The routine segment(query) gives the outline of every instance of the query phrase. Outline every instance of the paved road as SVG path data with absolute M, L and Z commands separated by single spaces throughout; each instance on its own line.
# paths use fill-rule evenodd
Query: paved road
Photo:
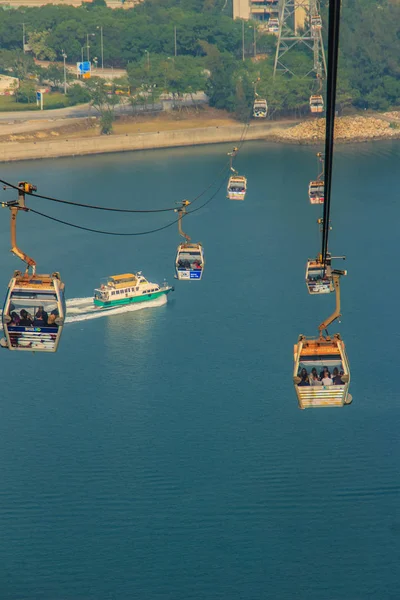
M 46 120 L 68 119 L 72 118 L 97 116 L 98 113 L 88 104 L 50 110 L 36 111 L 20 111 L 0 112 L 0 123 L 4 122 L 9 123 L 21 121 L 45 119 Z M 166 95 L 161 102 L 154 105 L 153 112 L 158 112 L 164 110 L 171 110 L 173 102 Z M 117 105 L 116 110 L 116 114 L 132 114 L 133 110 L 129 103 Z M 203 104 L 207 102 L 207 96 L 202 92 L 193 95 L 194 100 L 199 104 Z M 193 104 L 191 97 L 188 96 L 178 103 L 182 106 L 189 106 Z M 135 112 L 139 113 L 143 111 L 143 107 L 136 107 Z
M 11 122 L 31 120 L 39 120 L 43 119 L 47 120 L 51 120 L 81 117 L 94 116 L 93 107 L 92 109 L 88 103 L 84 105 L 81 105 L 51 110 L 35 111 L 20 111 L 0 112 L 0 122 Z

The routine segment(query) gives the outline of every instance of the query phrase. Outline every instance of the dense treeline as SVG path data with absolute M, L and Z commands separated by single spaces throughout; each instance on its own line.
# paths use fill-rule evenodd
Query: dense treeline
M 83 47 L 86 56 L 87 33 L 89 35 L 90 55 L 100 57 L 101 51 L 100 27 L 103 26 L 104 46 L 104 58 L 107 66 L 124 67 L 129 63 L 140 60 L 146 51 L 155 54 L 174 55 L 174 30 L 176 26 L 177 54 L 181 55 L 200 56 L 204 54 L 200 42 L 204 41 L 216 45 L 221 52 L 226 51 L 239 59 L 242 52 L 242 23 L 220 13 L 207 12 L 203 14 L 193 11 L 185 11 L 176 5 L 169 8 L 148 1 L 134 9 L 127 10 L 121 9 L 113 10 L 106 7 L 89 5 L 76 8 L 70 6 L 50 5 L 37 8 L 21 8 L 17 10 L 1 11 L 0 26 L 0 48 L 13 50 L 22 48 L 22 22 L 26 23 L 26 38 L 39 59 L 61 60 L 63 50 L 67 53 L 69 62 L 80 61 Z M 258 35 L 257 43 L 258 52 L 263 53 L 273 50 L 275 40 L 272 35 Z M 247 53 L 252 50 L 253 27 L 245 26 L 245 45 Z
M 136 94 L 145 97 L 167 91 L 177 95 L 205 89 L 209 95 L 211 105 L 237 112 L 238 118 L 245 118 L 254 96 L 254 82 L 260 77 L 256 93 L 267 98 L 273 114 L 306 110 L 309 95 L 315 91 L 315 80 L 308 78 L 271 77 L 276 40 L 274 36 L 257 32 L 257 53 L 265 55 L 266 59 L 252 62 L 254 31 L 252 23 L 245 23 L 244 42 L 246 60 L 242 62 L 242 23 L 231 19 L 231 0 L 147 0 L 135 8 L 128 10 L 107 8 L 102 0 L 96 0 L 93 4 L 77 8 L 57 5 L 1 11 L 0 26 L 0 69 L 10 69 L 22 79 L 33 68 L 27 57 L 22 55 L 22 22 L 26 22 L 26 36 L 35 58 L 60 62 L 64 50 L 69 62 L 80 61 L 82 54 L 86 56 L 87 33 L 89 37 L 91 58 L 101 57 L 100 32 L 103 27 L 105 66 L 128 67 L 129 84 Z M 400 74 L 398 50 L 400 39 L 400 5 L 386 0 L 348 0 L 342 11 L 341 51 L 338 104 L 383 110 L 400 102 Z M 311 55 L 299 49 L 288 57 L 296 73 L 306 73 L 311 66 Z M 174 59 L 174 28 L 176 28 L 177 55 Z M 322 15 L 326 24 L 327 7 L 322 2 Z

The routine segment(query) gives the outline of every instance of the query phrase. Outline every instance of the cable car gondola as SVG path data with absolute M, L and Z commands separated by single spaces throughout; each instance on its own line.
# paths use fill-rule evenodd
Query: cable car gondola
M 14 201 L 4 204 L 11 209 L 11 251 L 28 265 L 25 272 L 15 271 L 8 287 L 2 314 L 2 320 L 5 337 L 0 342 L 1 346 L 10 350 L 50 352 L 55 352 L 58 347 L 62 332 L 66 314 L 65 293 L 65 287 L 58 272 L 50 274 L 37 274 L 35 261 L 18 248 L 16 240 L 16 219 L 19 210 L 29 211 L 25 206 L 25 194 L 37 190 L 34 186 L 26 182 L 19 182 L 18 187 L 18 201 Z
M 244 200 L 246 195 L 247 187 L 247 181 L 246 177 L 238 175 L 236 170 L 233 167 L 233 160 L 238 152 L 238 148 L 234 146 L 233 151 L 227 154 L 230 158 L 230 170 L 234 173 L 229 179 L 227 187 L 227 198 L 231 200 Z
M 253 117 L 256 118 L 266 118 L 267 116 L 268 109 L 267 100 L 265 99 L 257 99 L 254 101 L 253 108 Z
M 64 289 L 64 284 L 61 280 L 60 275 L 56 272 L 50 275 L 22 273 L 16 270 L 9 284 L 4 306 L 2 318 L 5 337 L 2 344 L 10 350 L 24 350 L 48 352 L 55 352 L 58 347 L 63 328 L 66 311 Z
M 268 29 L 269 33 L 277 34 L 279 31 L 279 19 L 277 18 L 270 18 L 268 22 Z
M 177 210 L 179 214 L 178 225 L 179 234 L 187 240 L 178 246 L 175 263 L 175 269 L 176 273 L 175 277 L 179 280 L 200 280 L 202 277 L 205 263 L 203 246 L 199 243 L 192 243 L 190 237 L 183 232 L 181 223 L 182 217 L 186 214 L 186 207 L 191 203 L 185 199 L 182 203 L 182 207 Z
M 324 110 L 324 103 L 322 95 L 311 95 L 310 97 L 309 104 L 311 113 L 322 113 Z
M 310 181 L 309 186 L 308 192 L 309 198 L 311 204 L 324 204 L 324 181 L 318 180 Z
M 349 393 L 350 375 L 350 368 L 344 343 L 338 333 L 331 338 L 327 331 L 327 327 L 340 316 L 340 272 L 333 272 L 334 287 L 336 292 L 336 307 L 334 312 L 327 320 L 319 325 L 319 338 L 310 338 L 300 335 L 298 341 L 294 346 L 294 362 L 293 381 L 300 409 L 318 407 L 340 407 L 352 403 L 352 397 Z M 311 375 L 316 372 L 316 379 Z M 326 335 L 322 335 L 325 329 Z
M 247 180 L 245 176 L 234 175 L 229 178 L 227 189 L 227 198 L 231 200 L 244 200 L 246 195 L 247 189 Z
M 307 261 L 306 272 L 306 282 L 308 290 L 310 294 L 323 294 L 333 292 L 334 289 L 330 259 L 325 265 L 317 259 L 316 260 L 310 259 Z
M 320 31 L 322 28 L 322 20 L 320 15 L 315 15 L 311 17 L 311 29 L 314 31 Z

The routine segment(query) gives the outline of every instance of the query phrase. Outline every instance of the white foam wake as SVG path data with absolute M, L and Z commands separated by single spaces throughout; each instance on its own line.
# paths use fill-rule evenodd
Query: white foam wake
M 101 309 L 94 306 L 92 297 L 84 298 L 75 298 L 67 300 L 67 314 L 66 323 L 74 323 L 102 317 L 105 317 L 132 312 L 146 308 L 152 308 L 161 306 L 167 303 L 167 298 L 165 294 L 155 299 L 144 302 L 127 305 L 109 309 Z

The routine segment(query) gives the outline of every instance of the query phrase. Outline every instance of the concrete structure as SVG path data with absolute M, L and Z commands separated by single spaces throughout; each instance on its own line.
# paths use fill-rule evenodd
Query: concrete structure
M 37 142 L 6 142 L 0 143 L 0 162 L 85 155 L 159 148 L 189 146 L 224 142 L 237 143 L 243 134 L 243 124 L 229 126 L 197 128 L 163 131 L 152 133 L 100 136 L 82 138 Z M 250 125 L 246 134 L 246 140 L 264 139 L 269 137 L 273 139 L 281 130 L 277 124 L 271 122 L 262 124 Z M 292 121 L 288 126 L 295 125 Z
M 15 91 L 15 89 L 18 85 L 19 81 L 18 78 L 0 74 L 0 95 L 14 95 Z
M 270 17 L 277 18 L 279 13 L 279 9 L 278 0 L 233 0 L 233 19 L 240 18 L 246 20 L 252 19 L 257 21 L 261 24 L 267 24 Z
M 78 7 L 86 3 L 90 3 L 94 0 L 0 0 L 0 8 L 2 7 L 11 9 L 23 6 L 30 7 L 38 7 L 50 4 L 70 5 L 76 7 Z M 124 3 L 120 0 L 105 0 L 108 7 L 113 9 L 120 8 L 128 9 L 140 3 L 143 0 L 125 0 Z

